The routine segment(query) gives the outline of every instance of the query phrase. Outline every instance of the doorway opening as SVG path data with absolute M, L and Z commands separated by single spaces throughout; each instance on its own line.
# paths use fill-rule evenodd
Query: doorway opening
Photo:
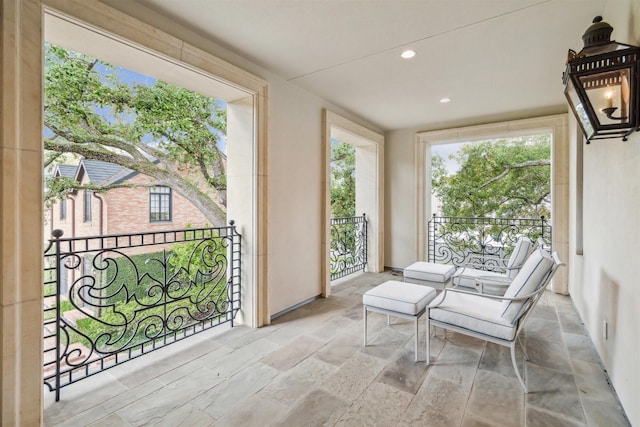
M 502 138 L 519 137 L 526 135 L 549 134 L 551 142 L 551 207 L 551 223 L 553 228 L 552 245 L 562 259 L 568 259 L 568 218 L 569 208 L 567 195 L 568 187 L 568 153 L 564 148 L 568 143 L 567 115 L 563 114 L 536 118 L 428 132 L 421 132 L 416 135 L 416 215 L 417 221 L 416 258 L 420 260 L 428 260 L 428 225 L 433 213 L 437 211 L 438 201 L 432 198 L 433 191 L 432 178 L 434 170 L 431 148 L 443 144 L 453 144 L 472 141 L 478 141 Z M 554 277 L 552 287 L 555 292 L 566 294 L 568 289 L 567 268 Z
M 352 155 L 353 159 L 348 167 L 352 168 L 347 174 L 352 180 L 352 187 L 348 191 L 349 210 L 336 207 L 336 214 L 353 213 L 354 219 L 365 214 L 367 234 L 365 245 L 366 249 L 366 258 L 364 262 L 367 271 L 378 272 L 384 268 L 383 255 L 383 226 L 384 222 L 383 211 L 383 170 L 384 140 L 383 136 L 332 112 L 324 110 L 325 172 L 325 220 L 323 226 L 325 230 L 323 242 L 325 259 L 323 263 L 325 273 L 323 283 L 323 296 L 330 295 L 332 270 L 331 263 L 332 254 L 331 243 L 331 186 L 331 147 L 340 144 L 347 155 Z
M 227 110 L 226 160 L 227 174 L 227 218 L 233 219 L 243 239 L 242 250 L 242 310 L 236 319 L 241 323 L 254 327 L 268 323 L 266 291 L 266 275 L 259 274 L 258 255 L 260 245 L 265 246 L 266 226 L 261 207 L 266 205 L 265 193 L 258 190 L 266 184 L 265 164 L 261 159 L 265 156 L 266 135 L 263 131 L 266 113 L 265 82 L 204 52 L 193 49 L 189 60 L 183 59 L 184 54 L 163 46 L 153 49 L 145 47 L 146 35 L 142 31 L 129 31 L 127 24 L 111 20 L 102 27 L 103 22 L 98 19 L 99 25 L 81 21 L 61 12 L 47 8 L 44 15 L 45 31 L 45 41 L 98 58 L 115 65 L 224 102 Z M 183 51 L 191 47 L 183 43 Z M 247 86 L 235 82 L 243 81 Z M 118 34 L 127 34 L 126 38 Z M 219 77 L 219 72 L 226 77 Z

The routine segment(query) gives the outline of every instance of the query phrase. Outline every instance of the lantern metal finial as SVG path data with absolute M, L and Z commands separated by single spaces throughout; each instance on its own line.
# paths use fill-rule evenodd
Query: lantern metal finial
M 584 45 L 584 49 L 600 46 L 610 43 L 610 37 L 613 30 L 612 26 L 602 20 L 602 16 L 596 16 L 593 20 L 591 25 L 585 32 L 582 37 Z

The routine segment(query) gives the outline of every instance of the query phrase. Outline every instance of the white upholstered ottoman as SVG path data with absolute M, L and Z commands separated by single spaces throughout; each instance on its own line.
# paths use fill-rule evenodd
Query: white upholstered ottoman
M 436 290 L 428 286 L 421 285 L 391 280 L 383 283 L 367 291 L 363 296 L 364 318 L 364 345 L 367 346 L 367 317 L 369 310 L 387 315 L 387 322 L 389 325 L 389 316 L 393 316 L 415 320 L 415 360 L 418 361 L 418 318 L 425 312 L 426 306 L 436 297 Z
M 415 262 L 404 269 L 403 275 L 405 282 L 409 280 L 432 286 L 439 288 L 443 288 L 448 284 L 456 270 L 455 266 L 429 262 Z

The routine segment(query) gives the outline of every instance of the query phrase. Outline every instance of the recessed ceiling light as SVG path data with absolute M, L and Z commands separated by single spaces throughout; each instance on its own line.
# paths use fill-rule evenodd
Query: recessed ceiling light
M 451 100 L 451 99 L 447 97 L 444 97 L 440 99 L 440 103 L 441 103 L 445 104 L 450 102 Z
M 414 57 L 416 54 L 416 52 L 412 50 L 406 50 L 402 52 L 401 57 L 405 59 L 409 59 Z

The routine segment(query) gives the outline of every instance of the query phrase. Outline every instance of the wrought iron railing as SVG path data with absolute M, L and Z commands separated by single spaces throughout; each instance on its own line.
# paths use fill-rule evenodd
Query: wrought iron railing
M 534 242 L 538 242 L 541 238 L 545 243 L 545 247 L 551 247 L 552 235 L 552 227 L 543 215 L 538 219 L 484 218 L 438 217 L 434 214 L 428 225 L 428 261 L 459 266 L 471 264 L 474 268 L 490 271 L 502 271 L 506 266 L 504 261 L 511 253 L 519 237 L 527 236 Z
M 234 318 L 240 308 L 241 238 L 232 222 L 226 227 L 193 229 L 73 238 L 64 238 L 61 230 L 55 230 L 45 253 L 44 310 L 44 384 L 59 397 L 61 388 L 170 344 L 229 321 L 232 327 Z
M 331 218 L 330 245 L 330 269 L 331 281 L 340 278 L 358 271 L 364 271 L 367 263 L 367 225 L 366 214 L 361 215 L 363 216 Z

